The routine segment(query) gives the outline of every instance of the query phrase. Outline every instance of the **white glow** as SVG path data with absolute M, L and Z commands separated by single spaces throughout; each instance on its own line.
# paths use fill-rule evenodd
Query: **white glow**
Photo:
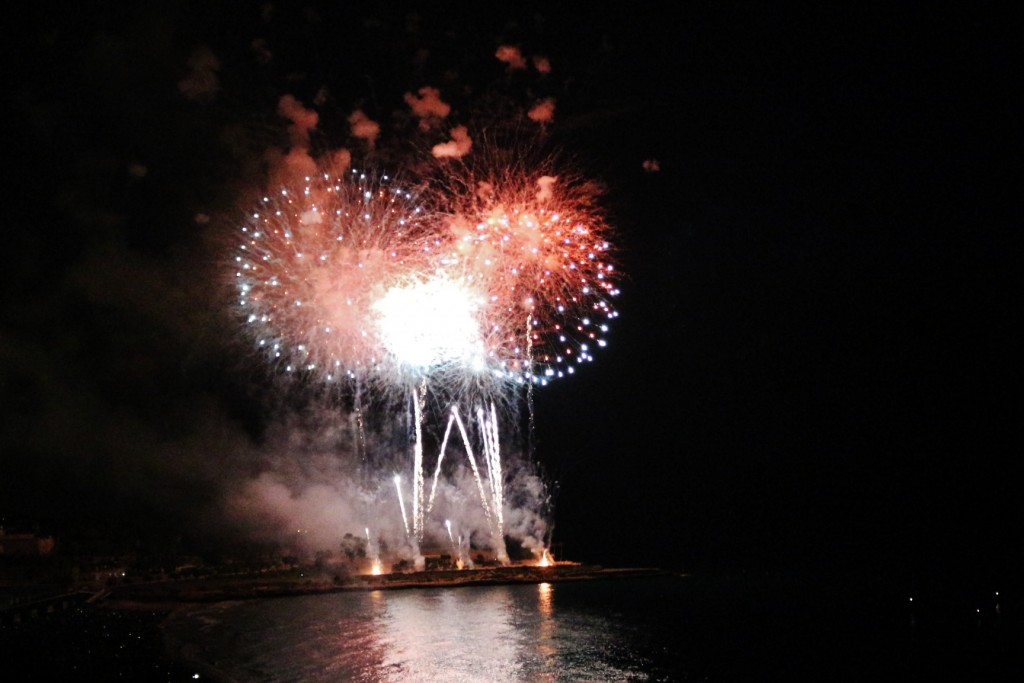
M 484 347 L 477 315 L 480 298 L 459 283 L 444 277 L 439 277 L 391 288 L 372 305 L 377 314 L 380 336 L 385 346 L 403 365 L 424 369 L 447 363 L 458 363 L 470 369 L 479 370 L 484 368 Z

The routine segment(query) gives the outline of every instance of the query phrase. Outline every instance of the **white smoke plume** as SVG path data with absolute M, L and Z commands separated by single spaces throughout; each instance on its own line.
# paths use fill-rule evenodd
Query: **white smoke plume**
M 257 465 L 253 475 L 228 482 L 223 499 L 223 519 L 253 541 L 277 546 L 299 556 L 311 556 L 318 551 L 337 550 L 344 536 L 363 537 L 367 528 L 374 542 L 381 542 L 391 560 L 412 559 L 418 549 L 408 537 L 393 479 L 396 473 L 402 477 L 406 507 L 412 500 L 409 444 L 371 434 L 371 465 L 356 458 L 349 416 L 327 408 L 306 415 L 292 415 L 271 430 L 254 460 Z M 474 547 L 494 549 L 494 515 L 486 512 L 463 445 L 451 443 L 448 447 L 425 526 L 423 548 L 447 553 L 450 544 L 446 520 Z M 504 534 L 522 547 L 540 553 L 548 527 L 544 512 L 545 486 L 530 468 L 514 462 L 507 464 Z M 431 473 L 438 453 L 430 456 Z M 434 484 L 428 473 L 427 494 Z

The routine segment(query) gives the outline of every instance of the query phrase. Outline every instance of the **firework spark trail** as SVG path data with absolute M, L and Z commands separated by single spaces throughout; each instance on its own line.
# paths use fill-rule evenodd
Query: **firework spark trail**
M 504 539 L 503 512 L 501 508 L 503 501 L 500 467 L 500 452 L 496 446 L 496 418 L 492 423 L 487 421 L 481 409 L 477 410 L 483 436 L 486 465 L 488 469 L 488 487 L 491 492 L 490 504 L 481 478 L 466 430 L 457 410 L 454 406 L 452 412 L 457 422 L 478 488 L 482 505 L 491 533 L 495 551 L 499 560 L 506 564 L 508 560 Z M 492 507 L 495 511 L 492 516 Z
M 446 446 L 450 436 L 455 417 L 452 413 L 454 406 L 449 414 L 449 418 L 439 451 L 438 457 L 432 481 L 431 491 L 427 502 L 426 511 L 427 515 L 431 511 L 435 497 L 438 481 L 440 476 L 443 459 L 446 451 Z
M 498 439 L 498 416 L 493 402 L 490 406 L 490 417 L 488 418 L 482 408 L 477 409 L 477 416 L 483 436 L 483 452 L 485 461 L 487 465 L 487 482 L 490 488 L 490 500 L 494 504 L 499 533 L 504 533 L 505 525 L 505 488 L 502 476 L 502 461 L 501 446 Z
M 498 553 L 498 559 L 504 563 L 508 563 L 508 552 L 505 546 L 505 480 L 502 471 L 502 455 L 498 432 L 498 415 L 493 402 L 490 406 L 490 417 L 489 422 L 481 410 L 479 419 L 483 429 L 483 438 L 487 462 L 487 480 L 490 485 L 490 498 L 495 506 L 497 521 L 497 527 L 495 543 Z
M 365 421 L 363 413 L 362 400 L 362 383 L 356 380 L 353 396 L 353 409 L 352 418 L 354 421 L 354 448 L 357 461 L 362 465 L 366 465 L 366 440 Z
M 413 486 L 414 490 L 413 501 L 413 529 L 415 538 L 419 543 L 423 538 L 424 514 L 424 486 L 423 463 L 422 424 L 423 419 L 422 392 L 417 390 L 413 395 L 415 422 L 415 442 L 414 447 Z
M 401 512 L 402 519 L 405 530 L 406 537 L 410 536 L 410 531 L 401 485 L 401 476 L 397 474 L 394 477 L 394 481 Z
M 371 574 L 375 575 L 379 575 L 383 572 L 383 568 L 380 556 L 380 552 L 379 545 L 372 540 L 369 528 L 365 527 L 365 532 L 367 540 L 367 550 L 371 560 Z
M 445 521 L 445 525 L 451 545 L 456 568 L 461 570 L 465 565 L 463 558 L 462 541 L 462 537 L 460 533 L 457 542 L 453 535 L 450 520 L 446 519 Z
M 463 422 L 459 414 L 457 407 L 453 406 L 452 413 L 455 419 L 463 440 L 466 452 L 478 489 L 485 516 L 489 526 L 493 524 L 490 508 L 487 497 L 473 453 L 470 441 Z
M 453 545 L 454 545 L 454 539 L 452 535 L 451 527 L 451 523 L 450 520 L 446 519 L 445 522 L 445 527 L 446 527 L 449 538 Z

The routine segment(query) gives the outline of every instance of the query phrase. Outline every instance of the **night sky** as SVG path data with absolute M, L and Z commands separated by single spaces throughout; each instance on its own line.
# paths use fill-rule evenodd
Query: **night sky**
M 0 515 L 9 527 L 33 523 L 60 536 L 117 522 L 122 533 L 195 539 L 222 526 L 214 510 L 229 484 L 257 476 L 269 457 L 265 431 L 300 429 L 274 400 L 276 385 L 255 359 L 239 353 L 217 285 L 223 237 L 264 178 L 269 151 L 287 148 L 289 137 L 278 101 L 289 94 L 320 116 L 312 139 L 319 149 L 356 148 L 346 118 L 358 108 L 380 123 L 385 143 L 407 91 L 437 86 L 466 122 L 513 119 L 536 97 L 555 97 L 551 139 L 604 185 L 624 282 L 609 346 L 576 376 L 535 392 L 535 457 L 555 491 L 553 540 L 565 559 L 689 569 L 865 566 L 896 572 L 951 571 L 983 577 L 1016 575 L 1024 541 L 1020 477 L 1012 472 L 1021 450 L 1017 360 L 1019 192 L 1006 170 L 1020 164 L 1019 118 L 1010 103 L 1019 88 L 1009 27 L 1020 24 L 1020 10 L 973 10 L 895 3 L 872 9 L 684 2 L 673 16 L 621 7 L 576 13 L 543 6 L 412 14 L 383 2 L 364 10 L 333 3 L 156 2 L 127 10 L 112 2 L 70 12 L 39 2 L 6 43 L 7 174 L 0 335 Z M 502 44 L 551 59 L 547 79 L 510 73 L 494 54 Z

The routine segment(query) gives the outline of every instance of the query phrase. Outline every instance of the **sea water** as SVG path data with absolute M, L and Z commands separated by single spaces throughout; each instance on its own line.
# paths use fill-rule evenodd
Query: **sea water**
M 659 620 L 671 622 L 672 605 L 681 586 L 676 579 L 594 581 L 345 592 L 248 601 L 223 602 L 179 612 L 164 624 L 165 632 L 191 656 L 216 669 L 222 678 L 238 681 L 458 681 L 471 682 L 522 681 L 627 681 L 682 680 L 687 673 L 671 649 L 671 634 L 656 626 Z M 632 599 L 637 610 L 628 609 Z
M 707 581 L 684 576 L 486 586 L 360 591 L 216 603 L 178 611 L 163 624 L 166 636 L 197 668 L 202 678 L 241 682 L 314 682 L 318 681 L 499 683 L 506 682 L 946 680 L 948 675 L 965 680 L 1005 680 L 1000 672 L 1018 673 L 1016 658 L 1008 668 L 1007 649 L 986 650 L 973 621 L 966 621 L 943 638 L 922 629 L 922 623 L 899 592 L 871 590 L 858 594 L 841 585 L 831 594 L 826 582 L 809 585 L 799 581 Z

